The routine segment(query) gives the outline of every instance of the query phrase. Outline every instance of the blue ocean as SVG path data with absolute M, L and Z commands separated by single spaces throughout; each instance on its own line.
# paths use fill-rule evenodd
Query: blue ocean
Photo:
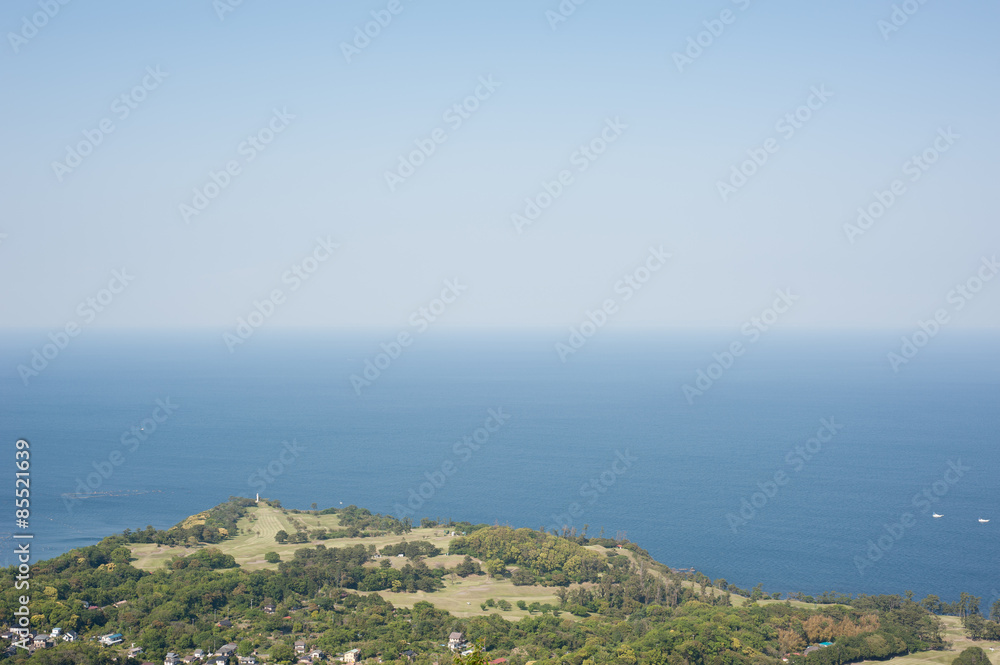
M 740 331 L 597 333 L 562 361 L 554 348 L 567 331 L 430 331 L 403 349 L 391 347 L 394 331 L 306 332 L 260 330 L 230 353 L 218 332 L 151 333 L 85 331 L 25 382 L 17 369 L 48 341 L 46 331 L 7 333 L 0 339 L 0 432 L 12 486 L 15 440 L 30 440 L 33 542 L 36 559 L 50 557 L 128 528 L 168 527 L 233 495 L 270 497 L 296 508 L 360 505 L 377 512 L 532 527 L 588 529 L 589 535 L 625 536 L 671 567 L 690 567 L 748 589 L 760 582 L 767 592 L 932 593 L 954 601 L 963 590 L 983 598 L 984 607 L 1000 596 L 1000 407 L 1000 335 L 945 330 L 894 371 L 886 354 L 899 351 L 901 331 L 857 333 L 769 332 L 732 359 L 724 354 Z M 0 564 L 13 564 L 14 507 L 0 524 Z

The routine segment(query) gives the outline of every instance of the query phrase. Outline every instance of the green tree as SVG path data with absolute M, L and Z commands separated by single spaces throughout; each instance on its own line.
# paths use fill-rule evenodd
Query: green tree
M 132 560 L 131 551 L 127 546 L 121 546 L 112 551 L 111 556 L 112 560 L 117 563 L 127 563 Z
M 941 614 L 942 604 L 939 597 L 933 594 L 930 594 L 922 600 L 920 604 L 931 613 L 936 614 Z
M 984 638 L 984 631 L 986 622 L 980 614 L 968 614 L 962 621 L 963 625 L 966 629 L 970 638 L 974 640 L 978 640 Z
M 488 574 L 492 577 L 502 577 L 507 571 L 504 562 L 497 558 L 487 560 L 486 565 Z
M 243 640 L 238 643 L 237 650 L 238 655 L 243 656 L 248 656 L 252 654 L 254 650 L 254 646 L 250 640 Z
M 990 665 L 990 660 L 981 647 L 969 647 L 963 651 L 960 655 L 953 660 L 952 665 Z
M 278 643 L 271 647 L 269 655 L 271 660 L 278 663 L 292 663 L 295 659 L 295 655 L 292 647 L 283 643 Z
M 277 563 L 281 561 L 280 557 L 277 553 L 273 551 L 268 551 L 270 552 L 265 553 L 264 558 L 266 562 L 271 563 Z
M 279 530 L 274 537 L 276 542 L 282 544 L 286 543 L 288 539 L 288 533 L 284 530 Z

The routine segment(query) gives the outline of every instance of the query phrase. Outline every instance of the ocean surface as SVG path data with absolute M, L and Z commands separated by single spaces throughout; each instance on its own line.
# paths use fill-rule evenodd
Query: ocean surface
M 0 335 L 0 428 L 6 481 L 13 487 L 14 441 L 31 441 L 32 541 L 36 559 L 47 558 L 128 528 L 168 527 L 233 495 L 271 497 L 290 507 L 358 505 L 378 512 L 532 527 L 587 526 L 589 535 L 624 535 L 670 566 L 691 567 L 748 589 L 760 582 L 767 592 L 932 593 L 954 601 L 963 590 L 981 597 L 985 608 L 1000 595 L 1000 335 L 945 330 L 894 373 L 886 354 L 899 349 L 902 331 L 865 333 L 769 332 L 753 343 L 738 331 L 616 333 L 603 329 L 563 363 L 554 348 L 567 332 L 426 332 L 405 349 L 357 392 L 349 377 L 362 372 L 397 331 L 280 332 L 261 329 L 231 354 L 216 331 L 165 334 L 85 331 L 25 383 L 17 369 L 48 341 L 45 330 Z M 734 341 L 743 341 L 746 353 L 710 371 L 716 378 L 699 394 L 682 392 Z M 0 522 L 0 564 L 13 564 L 13 501 Z

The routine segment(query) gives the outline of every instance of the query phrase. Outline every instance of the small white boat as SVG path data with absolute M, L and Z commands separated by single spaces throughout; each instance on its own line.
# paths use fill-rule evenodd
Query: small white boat
M 978 521 L 980 522 L 978 523 L 987 523 L 991 520 L 987 519 L 982 519 L 981 517 Z
M 931 516 L 934 518 L 939 518 L 944 517 L 942 516 L 944 515 L 935 513 Z

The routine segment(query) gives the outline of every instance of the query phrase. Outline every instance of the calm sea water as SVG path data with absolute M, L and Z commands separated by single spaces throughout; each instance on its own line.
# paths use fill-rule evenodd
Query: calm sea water
M 46 341 L 44 331 L 0 336 L 0 439 L 11 470 L 15 439 L 25 437 L 32 443 L 33 532 L 36 557 L 46 558 L 127 528 L 167 527 L 232 495 L 273 497 L 288 507 L 356 505 L 396 514 L 410 502 L 416 517 L 440 517 L 532 527 L 568 524 L 611 535 L 622 532 L 667 564 L 699 570 L 748 588 L 759 582 L 769 591 L 915 592 L 953 599 L 966 590 L 990 602 L 1000 596 L 1000 446 L 1000 336 L 947 331 L 894 374 L 885 358 L 899 343 L 899 334 L 768 333 L 690 404 L 681 391 L 732 341 L 745 340 L 738 332 L 599 334 L 564 365 L 553 350 L 564 331 L 500 334 L 427 332 L 356 396 L 349 380 L 393 333 L 278 333 L 262 330 L 231 355 L 215 332 L 167 335 L 86 332 L 25 386 L 15 369 Z M 13 505 L 0 523 L 0 564 L 12 564 Z M 159 425 L 151 420 L 160 399 L 177 408 Z M 837 426 L 814 440 L 824 418 Z M 135 425 L 145 440 L 122 435 Z

